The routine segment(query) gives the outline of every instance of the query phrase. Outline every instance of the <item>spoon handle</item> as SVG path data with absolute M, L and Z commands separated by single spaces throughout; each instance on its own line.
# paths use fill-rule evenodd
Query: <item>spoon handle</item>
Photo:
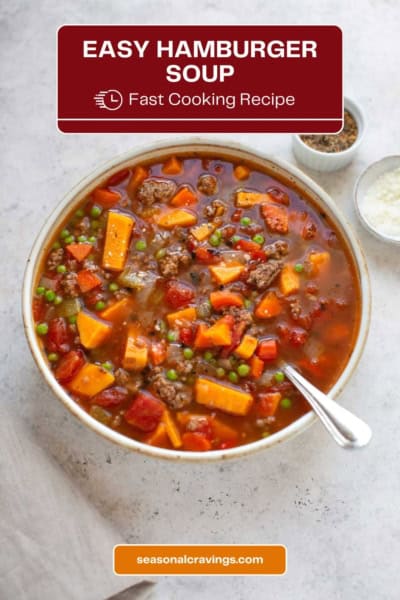
M 359 448 L 367 445 L 371 439 L 372 433 L 370 428 L 367 424 L 319 390 L 297 372 L 294 368 L 289 365 L 283 365 L 282 369 L 287 377 L 295 386 L 307 400 L 328 431 L 339 445 L 345 448 Z

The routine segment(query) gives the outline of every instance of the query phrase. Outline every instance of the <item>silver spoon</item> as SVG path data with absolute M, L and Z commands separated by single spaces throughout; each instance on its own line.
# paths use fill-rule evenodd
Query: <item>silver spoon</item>
M 318 389 L 296 371 L 292 366 L 284 364 L 281 367 L 287 377 L 302 394 L 307 400 L 322 422 L 325 427 L 339 445 L 345 448 L 360 448 L 366 446 L 369 442 L 372 436 L 372 431 L 368 425 L 345 408 L 338 404 L 327 395 Z

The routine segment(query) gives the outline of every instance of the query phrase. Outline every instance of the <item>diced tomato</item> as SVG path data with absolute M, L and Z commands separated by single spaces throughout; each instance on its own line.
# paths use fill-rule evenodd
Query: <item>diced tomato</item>
M 272 187 L 266 190 L 269 195 L 272 196 L 275 201 L 281 204 L 288 206 L 290 202 L 289 195 L 283 190 L 277 187 Z
M 83 366 L 85 363 L 85 358 L 82 350 L 71 350 L 61 358 L 59 363 L 56 368 L 54 373 L 56 378 L 61 384 L 65 384 L 71 381 Z
M 51 319 L 48 325 L 48 331 L 45 344 L 47 349 L 51 352 L 57 352 L 65 354 L 65 353 L 69 352 L 71 344 L 71 335 L 64 317 L 56 317 L 58 318 Z
M 85 294 L 85 305 L 88 307 L 93 307 L 98 301 L 102 301 L 104 299 L 102 291 L 99 289 L 95 289 Z
M 274 339 L 267 339 L 260 341 L 256 350 L 256 355 L 263 361 L 276 359 L 278 355 L 278 350 L 277 341 Z
M 231 217 L 231 221 L 234 222 L 239 222 L 242 216 L 243 212 L 243 210 L 241 209 L 236 209 L 233 213 Z
M 131 406 L 125 411 L 124 418 L 130 424 L 145 432 L 149 432 L 155 429 L 161 420 L 165 408 L 163 403 L 149 393 L 141 391 L 136 396 Z
M 33 313 L 33 317 L 36 322 L 41 321 L 44 317 L 46 310 L 46 306 L 44 296 L 34 297 L 32 307 Z
M 182 327 L 179 332 L 179 336 L 180 340 L 183 344 L 187 346 L 191 346 L 194 340 L 194 332 L 192 328 L 188 327 Z
M 234 244 L 234 248 L 241 250 L 250 254 L 251 258 L 254 260 L 266 260 L 266 253 L 264 252 L 259 244 L 250 240 L 240 239 Z
M 124 169 L 119 171 L 110 177 L 107 181 L 107 186 L 117 186 L 129 176 L 130 172 L 128 169 Z
M 193 289 L 187 284 L 182 282 L 176 281 L 171 281 L 167 286 L 165 297 L 167 303 L 173 308 L 177 309 L 186 307 L 195 297 L 195 293 Z
M 200 433 L 207 437 L 210 441 L 213 437 L 213 429 L 212 425 L 211 420 L 207 415 L 191 415 L 186 425 L 187 431 Z
M 129 394 L 127 389 L 123 387 L 119 386 L 115 386 L 104 390 L 99 393 L 91 398 L 91 403 L 99 406 L 106 407 L 112 407 L 117 406 L 128 399 Z
M 204 247 L 200 246 L 195 249 L 196 258 L 198 262 L 205 264 L 212 264 L 218 262 L 219 259 L 217 254 L 211 251 Z
M 206 436 L 200 433 L 196 432 L 187 432 L 182 435 L 182 441 L 184 449 L 190 451 L 206 451 L 211 449 L 211 444 L 210 440 L 206 438 Z
M 278 408 L 282 396 L 280 392 L 270 392 L 268 393 L 260 393 L 257 398 L 255 405 L 255 411 L 258 416 L 261 417 L 273 416 Z
M 150 354 L 153 365 L 156 366 L 161 364 L 165 361 L 167 353 L 167 346 L 165 340 L 160 340 L 162 341 L 152 342 L 150 349 Z
M 290 333 L 290 335 L 289 339 L 291 344 L 295 346 L 299 346 L 304 345 L 307 340 L 308 336 L 308 332 L 303 329 L 299 328 L 293 328 Z

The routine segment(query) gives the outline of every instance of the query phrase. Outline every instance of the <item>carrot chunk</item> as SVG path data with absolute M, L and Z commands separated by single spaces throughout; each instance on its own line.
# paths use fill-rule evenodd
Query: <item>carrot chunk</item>
M 149 175 L 149 170 L 141 166 L 137 166 L 133 171 L 127 187 L 127 192 L 131 199 L 134 195 L 138 187 Z
M 263 216 L 270 231 L 284 234 L 288 232 L 288 225 L 289 221 L 288 212 L 285 206 L 278 205 L 274 203 L 264 203 L 261 208 L 262 216 Z
M 309 254 L 308 259 L 309 262 L 312 266 L 311 275 L 315 276 L 325 272 L 328 268 L 330 264 L 331 257 L 329 252 L 313 252 Z
M 112 208 L 114 206 L 120 201 L 121 195 L 117 192 L 104 188 L 97 188 L 93 193 L 93 199 L 94 203 L 101 206 L 106 209 Z
M 190 187 L 186 186 L 182 186 L 173 197 L 170 202 L 171 205 L 177 207 L 185 206 L 189 206 L 197 203 L 198 200 L 196 195 Z
M 196 316 L 196 311 L 194 307 L 190 307 L 185 309 L 177 311 L 173 313 L 169 313 L 167 316 L 167 320 L 170 327 L 174 326 L 177 322 L 190 321 L 190 322 L 195 320 L 197 315 Z
M 153 366 L 157 366 L 163 363 L 167 356 L 167 345 L 165 339 L 157 342 L 152 342 L 150 349 L 150 356 Z
M 197 329 L 195 338 L 194 343 L 194 347 L 197 349 L 203 349 L 209 347 L 211 344 L 210 340 L 207 336 L 206 333 L 208 329 L 208 328 L 204 323 L 200 323 Z
M 219 346 L 229 346 L 232 342 L 232 330 L 225 318 L 221 318 L 205 331 L 204 334 L 205 338 L 210 341 L 210 345 Z
M 210 301 L 213 308 L 217 310 L 230 306 L 242 307 L 244 303 L 241 295 L 233 292 L 225 291 L 219 291 L 210 293 Z
M 268 292 L 262 299 L 255 309 L 255 317 L 262 319 L 271 318 L 276 316 L 281 313 L 282 308 L 281 304 L 275 293 L 276 292 Z
M 183 448 L 188 451 L 207 451 L 211 449 L 211 442 L 206 436 L 201 433 L 197 432 L 185 432 L 182 437 Z
M 167 447 L 169 444 L 169 440 L 167 435 L 166 428 L 165 424 L 161 421 L 158 425 L 156 429 L 145 438 L 145 442 L 150 445 L 161 447 Z
M 264 368 L 264 362 L 260 358 L 255 355 L 253 355 L 250 360 L 250 374 L 252 378 L 257 379 L 262 375 Z
M 106 233 L 103 253 L 102 264 L 103 268 L 118 271 L 123 270 L 127 255 L 131 233 L 135 222 L 132 216 L 115 212 L 109 212 L 108 215 Z
M 162 419 L 165 425 L 167 434 L 170 440 L 173 447 L 178 448 L 182 446 L 182 439 L 178 428 L 169 410 L 165 409 Z
M 112 324 L 109 322 L 99 318 L 94 314 L 86 310 L 81 310 L 77 316 L 77 326 L 81 342 L 84 347 L 88 349 L 92 349 L 101 345 L 109 336 L 112 330 Z
M 256 355 L 263 361 L 276 359 L 278 354 L 278 350 L 277 341 L 274 339 L 261 340 L 257 348 Z
M 72 393 L 89 398 L 97 394 L 112 385 L 115 379 L 113 374 L 96 365 L 89 363 L 87 363 L 80 369 L 78 373 L 67 386 Z
M 253 402 L 253 398 L 251 394 L 242 391 L 237 388 L 219 383 L 207 378 L 199 377 L 195 384 L 195 393 L 196 401 L 200 404 L 207 406 L 212 409 L 218 409 L 231 414 L 238 415 L 246 415 L 249 411 Z
M 280 392 L 259 393 L 255 407 L 256 412 L 258 416 L 263 417 L 273 416 L 278 408 L 282 396 Z
M 240 180 L 244 180 L 248 178 L 250 174 L 250 170 L 247 166 L 243 165 L 237 165 L 234 169 L 234 175 L 236 179 Z
M 174 156 L 171 156 L 164 164 L 162 168 L 162 170 L 164 174 L 173 175 L 181 173 L 182 169 L 182 162 Z
M 81 262 L 89 255 L 93 248 L 92 244 L 86 243 L 74 243 L 66 246 L 67 251 L 79 262 Z
M 82 292 L 85 293 L 101 285 L 103 281 L 97 275 L 88 269 L 84 269 L 77 273 L 77 282 Z

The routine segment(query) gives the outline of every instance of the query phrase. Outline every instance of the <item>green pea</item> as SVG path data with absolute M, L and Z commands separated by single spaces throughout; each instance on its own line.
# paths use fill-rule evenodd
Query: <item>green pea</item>
M 52 302 L 55 300 L 56 296 L 55 292 L 52 290 L 47 290 L 45 293 L 45 298 L 48 302 Z
M 74 324 L 76 324 L 77 319 L 77 315 L 72 315 L 68 317 L 68 319 L 69 323 L 73 325 Z
M 43 336 L 47 334 L 48 330 L 48 324 L 46 323 L 38 323 L 36 327 L 36 331 L 38 335 Z
M 279 371 L 277 371 L 274 375 L 275 380 L 277 383 L 281 383 L 285 380 L 285 376 L 283 372 Z
M 69 230 L 67 229 L 63 229 L 60 234 L 60 238 L 63 239 L 67 238 L 70 234 Z
M 229 380 L 233 383 L 237 383 L 238 381 L 238 374 L 236 372 L 232 371 L 230 371 L 228 375 Z
M 261 235 L 261 234 L 257 234 L 253 236 L 252 241 L 256 243 L 261 245 L 264 244 L 265 240 L 264 236 Z
M 169 369 L 166 374 L 167 379 L 172 380 L 170 381 L 175 381 L 178 379 L 178 375 L 175 369 Z
M 249 217 L 242 217 L 240 220 L 240 224 L 245 227 L 250 225 L 251 223 L 251 218 Z
M 41 286 L 40 286 L 36 288 L 36 294 L 38 295 L 42 295 L 44 294 L 46 290 L 45 291 L 45 287 Z
M 250 309 L 252 307 L 252 303 L 249 299 L 245 298 L 247 299 L 244 299 L 244 306 L 246 309 Z
M 225 369 L 221 367 L 218 367 L 216 370 L 216 374 L 218 378 L 223 378 L 225 375 Z
M 85 214 L 84 210 L 81 208 L 76 211 L 75 216 L 79 218 L 82 218 Z
M 183 353 L 184 358 L 189 360 L 193 358 L 194 354 L 193 350 L 191 348 L 187 347 L 188 348 L 184 348 Z
M 250 367 L 246 364 L 240 364 L 237 369 L 237 372 L 240 377 L 245 377 L 249 374 L 250 370 Z
M 102 210 L 99 206 L 95 205 L 91 207 L 90 213 L 91 217 L 95 218 L 95 219 L 101 215 L 102 211 Z
M 108 371 L 112 371 L 113 369 L 113 364 L 109 361 L 107 361 L 103 363 L 102 362 L 101 367 L 104 369 Z
M 215 233 L 211 235 L 209 239 L 209 243 L 214 247 L 218 247 L 221 243 L 221 237 Z
M 63 298 L 61 296 L 57 295 L 56 296 L 54 300 L 54 304 L 57 305 L 61 304 L 63 302 Z
M 51 353 L 49 354 L 48 355 L 48 359 L 50 362 L 54 362 L 58 361 L 59 357 L 60 356 L 56 353 Z
M 97 239 L 95 236 L 91 236 L 88 238 L 88 242 L 92 244 L 96 243 Z
M 303 272 L 304 268 L 303 264 L 299 263 L 298 263 L 294 265 L 294 270 L 298 273 L 299 273 Z
M 67 271 L 67 267 L 65 265 L 59 264 L 61 265 L 58 265 L 56 269 L 57 273 L 63 274 L 64 273 Z
M 290 409 L 292 406 L 292 401 L 290 398 L 284 397 L 280 402 L 280 406 L 285 409 Z
M 117 283 L 113 282 L 109 284 L 109 289 L 111 292 L 115 292 L 119 290 L 119 287 Z
M 167 250 L 165 248 L 161 248 L 156 252 L 155 256 L 156 260 L 159 260 L 165 257 L 167 253 Z
M 78 235 L 78 239 L 77 237 L 78 242 L 85 242 L 87 241 L 87 237 L 84 235 L 80 235 L 79 237 Z
M 72 235 L 70 235 L 64 239 L 65 242 L 68 246 L 68 244 L 72 244 L 75 240 L 75 237 Z
M 203 356 L 204 359 L 209 362 L 214 358 L 212 352 L 210 351 L 206 351 Z
M 141 251 L 142 251 L 146 250 L 147 246 L 146 241 L 144 240 L 138 240 L 135 244 L 135 246 L 136 250 Z
M 237 243 L 241 240 L 240 236 L 236 235 L 233 235 L 231 239 L 232 244 L 236 244 Z
M 98 311 L 102 311 L 105 307 L 106 306 L 105 302 L 100 300 L 101 301 L 96 302 L 95 306 L 95 310 Z
M 57 241 L 52 245 L 52 249 L 55 250 L 59 249 L 61 246 L 60 242 L 58 241 Z
M 91 221 L 91 228 L 95 230 L 100 228 L 101 224 L 100 221 L 99 221 L 95 219 Z
M 167 340 L 170 342 L 176 342 L 178 338 L 178 333 L 174 331 L 170 330 L 167 334 Z

